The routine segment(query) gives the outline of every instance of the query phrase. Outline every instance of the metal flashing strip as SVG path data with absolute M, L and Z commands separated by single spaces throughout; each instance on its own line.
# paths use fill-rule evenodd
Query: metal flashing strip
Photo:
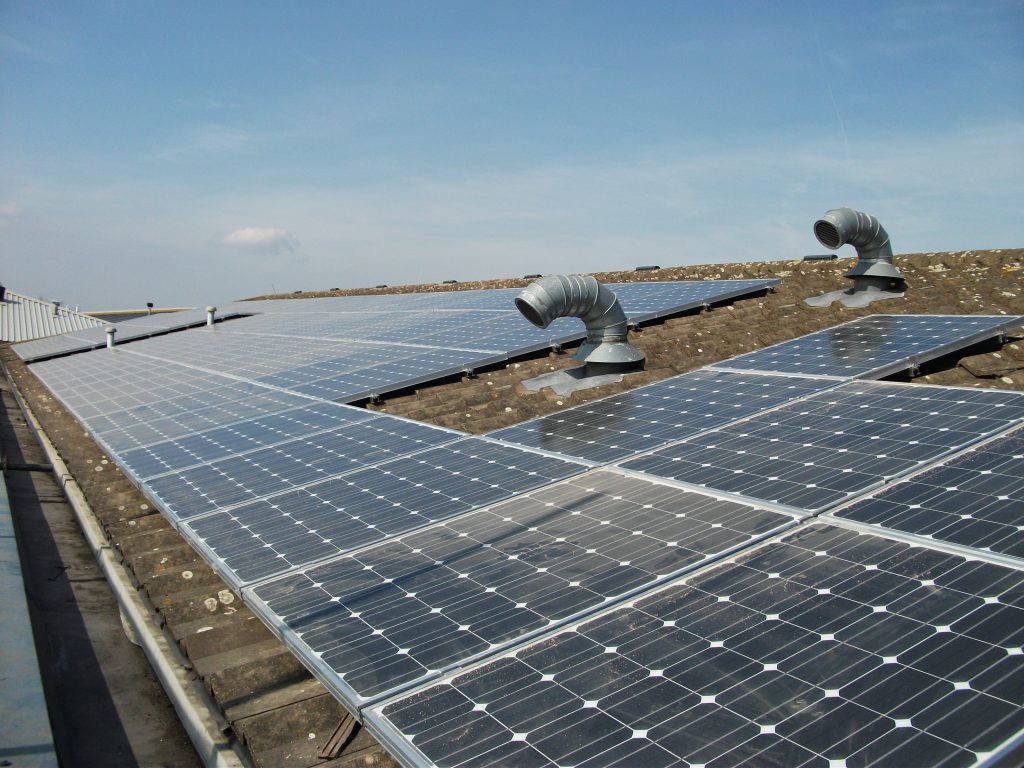
M 762 376 L 768 376 L 802 378 L 815 379 L 840 383 L 850 380 L 850 377 L 835 375 L 831 375 L 808 373 L 795 373 L 765 370 L 759 369 L 747 369 L 729 366 L 730 359 L 721 362 L 712 364 L 698 370 L 706 370 L 727 373 L 737 373 L 750 374 L 755 373 Z
M 597 470 L 506 501 L 242 590 L 247 604 L 265 620 L 353 712 L 446 671 L 511 647 L 752 545 L 796 524 L 794 517 L 645 480 L 630 479 Z
M 365 710 L 365 726 L 406 765 L 525 764 L 538 766 L 710 764 L 991 765 L 1020 748 L 1024 722 L 1018 694 L 1024 685 L 1024 572 L 872 534 L 813 522 L 536 641 Z

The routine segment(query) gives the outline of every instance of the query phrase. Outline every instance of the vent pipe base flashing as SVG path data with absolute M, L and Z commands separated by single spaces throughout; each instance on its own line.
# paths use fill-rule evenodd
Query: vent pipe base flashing
M 905 297 L 906 289 L 905 283 L 902 279 L 896 280 L 885 277 L 856 277 L 853 286 L 849 289 L 833 291 L 819 296 L 805 299 L 807 305 L 815 307 L 826 307 L 837 301 L 844 306 L 852 309 L 865 307 L 873 302 L 883 300 L 901 298 Z
M 537 392 L 545 388 L 552 390 L 555 394 L 564 397 L 570 397 L 575 392 L 621 382 L 631 372 L 623 372 L 621 368 L 614 371 L 592 372 L 586 365 L 549 372 L 521 382 L 522 386 L 528 391 Z

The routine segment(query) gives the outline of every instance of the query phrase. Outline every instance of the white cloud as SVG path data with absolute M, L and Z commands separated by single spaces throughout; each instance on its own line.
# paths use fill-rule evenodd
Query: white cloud
M 236 229 L 223 238 L 222 243 L 229 246 L 266 251 L 291 251 L 298 247 L 299 241 L 294 234 L 283 228 L 259 227 L 245 227 Z
M 20 206 L 17 202 L 8 200 L 0 200 L 0 226 L 6 225 L 9 222 L 20 212 Z
M 249 131 L 222 124 L 206 124 L 192 127 L 175 143 L 158 151 L 155 156 L 159 160 L 176 162 L 199 158 L 240 155 L 256 150 L 262 143 L 261 137 Z

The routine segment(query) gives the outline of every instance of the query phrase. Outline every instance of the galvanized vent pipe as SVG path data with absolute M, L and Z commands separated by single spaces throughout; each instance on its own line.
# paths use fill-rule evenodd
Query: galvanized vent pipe
M 215 313 L 217 308 L 214 306 L 208 306 L 206 309 L 207 314 L 207 318 L 206 325 L 210 327 L 214 326 L 215 320 Z
M 844 275 L 849 278 L 870 277 L 891 280 L 903 280 L 903 275 L 893 266 L 893 254 L 888 234 L 875 217 L 847 207 L 829 211 L 814 223 L 814 232 L 817 238 L 825 247 L 835 250 L 848 243 L 856 248 L 858 259 L 856 265 Z
M 627 317 L 614 293 L 591 276 L 569 275 L 550 275 L 531 283 L 515 300 L 516 307 L 531 323 L 544 329 L 555 319 L 561 317 L 577 317 L 584 321 L 587 331 L 587 337 L 574 358 L 585 361 L 588 375 L 592 375 L 628 369 L 643 368 L 644 354 L 627 341 L 628 325 Z
M 110 349 L 114 348 L 115 344 L 115 340 L 116 328 L 112 326 L 106 329 L 107 341 L 106 346 Z

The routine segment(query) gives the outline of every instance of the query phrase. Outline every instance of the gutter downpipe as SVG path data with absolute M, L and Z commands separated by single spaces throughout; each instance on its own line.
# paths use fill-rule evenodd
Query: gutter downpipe
M 251 764 L 235 738 L 226 735 L 230 728 L 192 669 L 192 665 L 165 633 L 154 610 L 133 583 L 128 573 L 115 554 L 81 489 L 23 398 L 9 372 L 5 370 L 6 379 L 26 421 L 52 465 L 54 478 L 62 489 L 82 530 L 84 536 L 117 600 L 122 616 L 147 658 L 180 719 L 200 759 L 207 768 L 250 768 Z

